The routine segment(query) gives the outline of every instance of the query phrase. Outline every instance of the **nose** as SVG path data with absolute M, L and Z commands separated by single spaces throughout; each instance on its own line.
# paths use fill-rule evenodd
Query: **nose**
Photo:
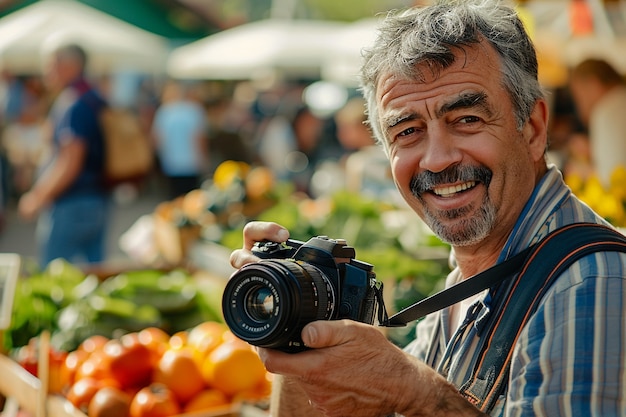
M 427 138 L 425 142 L 425 149 L 420 162 L 420 168 L 433 172 L 440 172 L 451 166 L 459 163 L 462 158 L 462 152 L 456 144 L 455 138 L 445 131 L 445 129 L 439 129 L 429 129 Z

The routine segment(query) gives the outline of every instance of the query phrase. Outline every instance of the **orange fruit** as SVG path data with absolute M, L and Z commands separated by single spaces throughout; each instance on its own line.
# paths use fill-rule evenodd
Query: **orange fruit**
M 266 372 L 266 377 L 261 380 L 259 384 L 248 390 L 243 390 L 237 393 L 232 399 L 232 403 L 247 402 L 258 402 L 266 400 L 271 396 L 272 384 L 272 374 Z
M 203 390 L 193 397 L 189 401 L 185 406 L 183 412 L 188 413 L 203 411 L 209 411 L 221 408 L 230 404 L 229 398 L 220 390 L 212 388 L 208 388 Z
M 247 342 L 244 341 L 236 336 L 235 335 L 232 331 L 228 330 L 222 335 L 223 342 L 231 342 L 240 343 L 244 345 L 245 346 L 250 347 Z
M 81 362 L 75 372 L 74 379 L 77 380 L 88 377 L 99 379 L 104 379 L 112 377 L 110 370 L 110 361 L 101 349 L 92 353 L 85 359 Z
M 205 383 L 199 368 L 196 363 L 191 349 L 187 348 L 180 348 L 178 349 L 170 349 L 166 351 L 158 362 L 153 377 L 154 382 L 161 383 L 168 387 L 174 394 L 180 403 L 185 403 L 205 388 Z
M 169 347 L 175 349 L 181 348 L 187 345 L 188 333 L 187 331 L 180 331 L 175 333 L 170 337 L 169 342 Z
M 272 190 L 275 181 L 273 172 L 267 167 L 260 166 L 252 169 L 250 171 L 247 175 L 245 180 L 246 196 L 253 200 L 262 198 L 263 197 Z
M 257 353 L 248 345 L 240 341 L 231 341 L 223 343 L 217 347 L 205 358 L 202 368 L 202 374 L 208 385 L 219 389 L 228 395 L 232 396 L 240 392 L 249 390 L 261 383 L 262 379 L 266 378 L 266 371 Z
M 81 343 L 77 349 L 79 351 L 83 351 L 89 354 L 93 353 L 93 352 L 101 350 L 104 345 L 109 341 L 108 337 L 101 335 L 92 335 L 86 339 Z
M 70 385 L 74 383 L 76 374 L 79 368 L 85 360 L 89 357 L 88 353 L 82 350 L 76 350 L 68 353 L 66 357 L 64 362 L 61 367 L 61 378 L 65 381 Z
M 204 359 L 209 353 L 223 342 L 223 337 L 227 329 L 226 325 L 218 322 L 207 321 L 199 324 L 194 327 L 189 331 L 186 344 L 196 352 L 196 356 L 199 366 L 203 363 Z
M 49 348 L 49 365 L 48 363 L 49 370 L 48 381 L 49 379 L 48 390 L 49 392 L 59 394 L 68 388 L 70 384 L 69 376 L 67 372 L 66 373 L 65 361 L 68 355 L 68 352 L 57 350 L 53 348 Z
M 205 190 L 201 189 L 194 189 L 185 194 L 182 201 L 182 210 L 186 217 L 192 220 L 198 220 L 207 210 L 209 203 L 209 195 Z
M 96 334 L 88 337 L 81 342 L 76 349 L 76 351 L 83 351 L 89 353 L 91 353 L 102 348 L 107 341 L 110 340 L 107 336 Z

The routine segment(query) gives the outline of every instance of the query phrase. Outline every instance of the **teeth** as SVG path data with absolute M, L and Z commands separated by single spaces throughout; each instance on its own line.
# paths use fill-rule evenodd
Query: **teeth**
M 434 188 L 433 191 L 436 194 L 443 197 L 448 197 L 458 192 L 474 187 L 476 183 L 475 181 L 472 181 L 454 186 L 442 187 Z

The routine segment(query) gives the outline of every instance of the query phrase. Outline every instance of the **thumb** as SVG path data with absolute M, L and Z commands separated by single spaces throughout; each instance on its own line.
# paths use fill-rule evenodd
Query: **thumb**
M 334 321 L 316 321 L 308 324 L 303 328 L 302 335 L 302 339 L 307 347 L 316 348 L 321 348 L 339 345 L 347 342 L 351 340 L 351 331 L 347 321 L 342 320 Z

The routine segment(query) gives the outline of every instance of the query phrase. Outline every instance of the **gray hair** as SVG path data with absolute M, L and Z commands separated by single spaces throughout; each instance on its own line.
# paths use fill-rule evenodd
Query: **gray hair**
M 453 48 L 463 48 L 486 40 L 495 48 L 502 61 L 502 84 L 510 95 L 515 111 L 517 126 L 520 130 L 529 118 L 537 99 L 545 96 L 538 80 L 538 64 L 534 47 L 515 11 L 498 0 L 440 0 L 432 6 L 411 8 L 401 13 L 390 13 L 379 28 L 378 37 L 373 47 L 365 51 L 360 80 L 362 92 L 366 100 L 369 122 L 376 139 L 384 142 L 384 137 L 379 123 L 376 99 L 376 88 L 380 75 L 393 74 L 418 81 L 423 80 L 423 75 L 416 66 L 425 63 L 430 70 L 442 71 L 454 63 Z

